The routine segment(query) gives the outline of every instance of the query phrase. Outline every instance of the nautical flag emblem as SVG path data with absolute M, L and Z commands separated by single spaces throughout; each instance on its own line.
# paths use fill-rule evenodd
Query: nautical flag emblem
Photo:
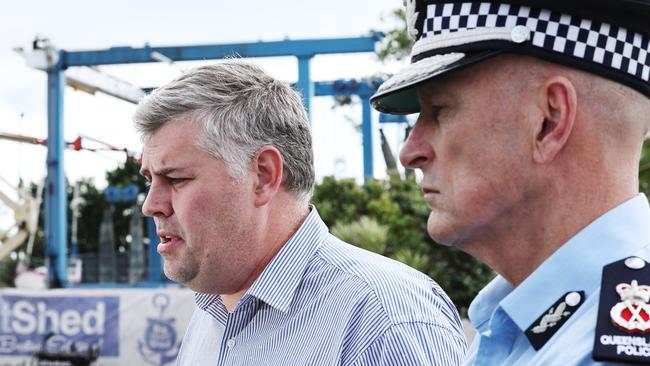
M 180 348 L 181 342 L 177 340 L 177 334 L 174 326 L 175 318 L 166 318 L 164 315 L 165 309 L 170 305 L 170 297 L 162 292 L 154 296 L 152 300 L 152 305 L 160 310 L 159 318 L 153 318 L 147 317 L 147 326 L 144 341 L 138 339 L 138 351 L 146 363 L 156 366 L 163 366 L 174 362 L 178 354 Z

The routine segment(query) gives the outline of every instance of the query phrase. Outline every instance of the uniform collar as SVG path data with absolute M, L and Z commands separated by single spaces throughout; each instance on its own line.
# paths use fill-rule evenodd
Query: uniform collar
M 650 239 L 650 208 L 645 194 L 639 194 L 629 200 L 607 212 L 579 232 L 542 263 L 525 281 L 514 289 L 501 275 L 494 279 L 473 301 L 468 312 L 473 325 L 477 328 L 487 321 L 497 308 L 501 308 L 523 332 L 560 297 L 570 291 L 585 291 L 585 295 L 589 296 L 599 288 L 602 268 L 606 264 L 633 254 L 647 244 Z
M 248 291 L 246 295 L 254 297 L 283 312 L 287 311 L 302 280 L 304 273 L 313 257 L 325 238 L 329 230 L 320 217 L 315 207 L 310 205 L 310 213 L 297 231 L 286 243 L 266 267 Z

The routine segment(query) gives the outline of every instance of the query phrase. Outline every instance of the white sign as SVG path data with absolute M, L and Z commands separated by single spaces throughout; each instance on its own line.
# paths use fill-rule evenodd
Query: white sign
M 32 291 L 12 289 L 0 289 L 0 366 L 17 366 L 30 365 L 35 359 L 34 355 L 39 351 L 84 353 L 92 349 L 98 349 L 99 357 L 95 364 L 108 366 L 129 365 L 173 365 L 184 333 L 194 308 L 194 296 L 192 290 L 175 288 L 139 289 L 66 289 L 39 291 Z

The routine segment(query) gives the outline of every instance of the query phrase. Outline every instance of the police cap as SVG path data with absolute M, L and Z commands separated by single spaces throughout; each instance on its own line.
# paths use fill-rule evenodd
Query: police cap
M 411 53 L 411 64 L 382 84 L 377 92 L 371 99 L 373 106 L 380 111 L 393 114 L 406 114 L 419 112 L 419 103 L 416 92 L 419 85 L 436 77 L 505 52 L 528 55 L 590 72 L 614 80 L 637 90 L 650 97 L 650 0 L 511 0 L 507 2 L 493 1 L 405 0 L 408 32 L 415 40 Z

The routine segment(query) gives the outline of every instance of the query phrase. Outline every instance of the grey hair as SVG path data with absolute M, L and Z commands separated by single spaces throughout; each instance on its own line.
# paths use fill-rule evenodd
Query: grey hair
M 243 179 L 252 158 L 259 148 L 269 145 L 278 149 L 283 159 L 283 186 L 300 200 L 308 201 L 311 196 L 315 179 L 312 144 L 307 115 L 300 96 L 288 83 L 274 79 L 258 66 L 239 60 L 229 60 L 225 62 L 192 69 L 143 98 L 137 106 L 134 116 L 135 127 L 145 142 L 160 128 L 167 123 L 180 119 L 188 119 L 200 124 L 202 132 L 196 146 L 224 162 L 232 178 L 239 180 Z

